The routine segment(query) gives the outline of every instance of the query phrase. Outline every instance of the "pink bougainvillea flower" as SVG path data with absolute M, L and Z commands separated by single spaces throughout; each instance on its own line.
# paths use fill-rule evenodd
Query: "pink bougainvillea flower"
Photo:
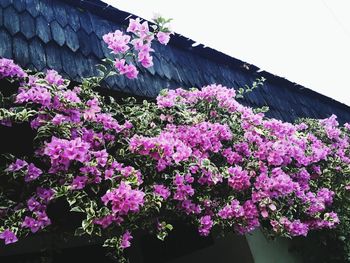
M 72 184 L 71 185 L 71 189 L 75 190 L 79 190 L 84 188 L 88 180 L 88 177 L 86 176 L 76 176 L 73 180 Z
M 110 203 L 111 204 L 113 213 L 121 215 L 125 215 L 131 212 L 138 212 L 141 206 L 143 206 L 145 193 L 140 190 L 136 190 L 132 189 L 130 185 L 122 181 L 119 186 L 119 187 L 108 191 L 101 199 L 104 204 L 106 205 Z
M 13 60 L 4 58 L 0 58 L 0 79 L 2 79 L 8 77 L 14 77 L 23 78 L 27 76 L 27 73 L 24 72 L 23 69 L 13 62 Z
M 137 33 L 140 29 L 141 27 L 140 18 L 135 18 L 137 19 L 130 19 L 129 21 L 129 25 L 126 31 L 128 32 Z
M 134 238 L 133 237 L 130 232 L 130 231 L 127 230 L 122 236 L 121 239 L 120 243 L 120 247 L 123 249 L 130 247 L 131 243 L 130 241 Z
M 42 227 L 41 223 L 33 218 L 26 216 L 21 226 L 27 228 L 29 228 L 33 234 L 34 233 L 36 232 Z
M 199 231 L 200 235 L 204 236 L 208 236 L 213 225 L 213 220 L 212 222 L 211 216 L 207 215 L 200 218 L 200 224 Z
M 134 65 L 130 64 L 125 64 L 125 60 L 123 59 L 115 59 L 115 66 L 117 70 L 118 70 L 121 75 L 123 75 L 125 74 L 127 78 L 132 79 L 136 78 L 138 74 L 138 71 Z
M 28 166 L 27 174 L 25 176 L 25 181 L 28 182 L 32 181 L 36 179 L 43 173 L 41 169 L 37 168 L 33 163 L 30 163 Z
M 49 84 L 53 85 L 60 86 L 64 85 L 64 80 L 62 76 L 58 74 L 58 72 L 54 70 L 47 70 L 46 74 L 45 79 Z
M 6 245 L 9 244 L 17 242 L 18 240 L 17 236 L 12 231 L 8 229 L 5 229 L 0 235 L 0 239 L 4 239 Z
M 10 164 L 6 170 L 12 172 L 18 171 L 27 166 L 29 164 L 25 161 L 20 159 L 16 159 L 16 161 L 14 163 Z
M 116 32 L 105 34 L 103 37 L 104 42 L 108 45 L 108 49 L 109 48 L 116 54 L 120 53 L 124 53 L 130 49 L 129 44 L 131 36 L 124 34 L 122 31 L 118 30 L 114 31 Z
M 167 45 L 170 39 L 170 33 L 160 32 L 158 32 L 157 35 L 156 35 L 159 42 L 160 43 L 164 45 Z
M 163 198 L 165 200 L 170 196 L 170 192 L 168 188 L 166 186 L 159 184 L 157 184 L 153 186 L 154 188 L 154 193 L 159 196 Z

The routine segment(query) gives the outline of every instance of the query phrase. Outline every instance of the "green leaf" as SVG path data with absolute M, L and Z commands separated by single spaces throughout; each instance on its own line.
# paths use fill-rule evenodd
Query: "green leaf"
M 75 212 L 80 212 L 84 213 L 85 212 L 84 209 L 80 208 L 82 207 L 74 206 L 76 207 L 72 207 L 70 210 L 70 211 Z

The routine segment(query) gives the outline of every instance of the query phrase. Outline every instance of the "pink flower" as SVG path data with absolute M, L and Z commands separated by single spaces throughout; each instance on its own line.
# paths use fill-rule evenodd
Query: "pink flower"
M 100 226 L 104 229 L 108 227 L 110 225 L 115 221 L 115 219 L 113 215 L 107 215 L 101 218 L 93 220 L 95 224 L 102 225 Z
M 125 68 L 126 72 L 125 74 L 127 78 L 132 79 L 137 78 L 139 72 L 138 71 L 134 65 L 130 64 L 129 66 L 128 64 Z
M 149 28 L 148 23 L 149 22 L 145 21 L 140 25 L 139 30 L 139 36 L 142 38 L 147 40 L 147 38 L 149 35 Z
M 58 72 L 54 70 L 47 70 L 45 79 L 49 84 L 59 86 L 64 85 L 64 80 L 62 76 L 58 74 Z
M 4 239 L 5 241 L 6 246 L 8 244 L 14 243 L 18 241 L 18 239 L 15 234 L 11 230 L 7 229 L 5 229 L 0 235 L 0 239 Z
M 106 205 L 110 203 L 111 204 L 113 213 L 121 215 L 125 215 L 131 212 L 138 212 L 141 206 L 143 206 L 145 193 L 139 190 L 133 190 L 130 185 L 122 181 L 118 188 L 113 189 L 109 191 L 101 198 L 102 202 Z
M 21 226 L 27 228 L 29 228 L 30 229 L 32 233 L 36 233 L 42 226 L 40 222 L 39 222 L 33 218 L 26 216 Z
M 9 59 L 3 58 L 1 58 L 0 61 L 0 79 L 2 79 L 8 77 L 14 77 L 23 78 L 27 76 L 27 75 L 23 70 L 23 69 L 13 62 L 14 61 Z
M 228 180 L 228 184 L 234 189 L 240 191 L 247 189 L 251 184 L 250 182 L 250 178 L 247 171 L 243 170 L 242 169 L 240 166 L 234 166 L 236 167 L 232 167 L 228 168 L 228 171 L 231 176 Z
M 42 201 L 42 202 L 46 202 L 46 203 L 50 201 L 52 198 L 54 194 L 54 191 L 51 189 L 47 189 L 40 187 L 38 187 L 36 191 L 37 195 Z
M 168 188 L 166 186 L 159 184 L 158 186 L 158 184 L 153 186 L 154 188 L 154 193 L 159 196 L 163 198 L 165 200 L 170 196 L 170 192 Z
M 71 189 L 78 190 L 83 189 L 85 186 L 88 180 L 88 177 L 86 176 L 76 176 L 73 180 L 72 184 L 71 185 Z
M 153 57 L 148 54 L 150 53 L 143 52 L 139 52 L 138 56 L 138 60 L 141 64 L 143 67 L 148 68 L 152 66 L 153 66 Z
M 118 30 L 117 30 L 113 33 L 109 33 L 104 35 L 103 38 L 104 41 L 113 52 L 114 53 L 116 54 L 121 53 L 125 53 L 130 48 L 128 45 L 129 42 L 131 37 L 128 35 L 124 35 L 122 31 Z
M 130 19 L 129 21 L 129 25 L 126 31 L 128 32 L 137 33 L 140 29 L 141 27 L 140 18 L 135 18 L 137 19 Z
M 6 171 L 10 171 L 13 172 L 18 171 L 27 166 L 29 164 L 25 161 L 20 159 L 16 159 L 16 161 L 14 163 L 10 164 L 6 170 Z
M 208 236 L 213 225 L 213 220 L 212 222 L 211 216 L 207 215 L 200 218 L 200 224 L 199 231 L 200 235 L 204 236 Z
M 32 181 L 38 178 L 43 172 L 32 163 L 28 165 L 28 168 L 27 173 L 25 177 L 25 181 L 28 182 Z
M 35 211 L 41 209 L 43 207 L 34 197 L 30 197 L 32 198 L 28 199 L 27 204 L 27 208 L 28 206 L 29 211 Z
M 130 231 L 127 230 L 122 236 L 120 243 L 120 247 L 124 249 L 130 247 L 131 243 L 130 242 L 133 238 L 130 232 Z
M 159 42 L 160 43 L 164 45 L 167 45 L 168 41 L 169 43 L 170 37 L 170 33 L 160 32 L 158 32 L 157 35 L 156 35 Z
M 115 59 L 115 66 L 117 70 L 118 70 L 121 75 L 123 75 L 125 74 L 127 78 L 132 79 L 136 78 L 138 74 L 138 71 L 134 65 L 130 64 L 125 64 L 125 60 L 123 59 Z
M 22 88 L 19 89 L 20 92 L 17 94 L 15 103 L 20 103 L 31 102 L 39 104 L 45 106 L 49 106 L 51 102 L 51 94 L 47 88 L 38 86 L 34 86 L 28 89 Z

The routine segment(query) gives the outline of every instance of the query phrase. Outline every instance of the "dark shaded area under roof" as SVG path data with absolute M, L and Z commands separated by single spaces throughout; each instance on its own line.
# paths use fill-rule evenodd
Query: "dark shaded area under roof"
M 102 40 L 103 34 L 120 29 L 125 29 L 131 14 L 117 9 L 97 0 L 0 0 L 0 56 L 12 58 L 22 66 L 40 71 L 50 68 L 55 69 L 66 77 L 76 81 L 96 73 L 94 65 L 102 58 L 111 54 Z M 192 48 L 194 42 L 180 35 L 175 35 L 168 46 L 164 46 L 154 43 L 154 67 L 147 69 L 140 68 L 141 74 L 137 80 L 129 80 L 123 77 L 110 78 L 106 84 L 110 89 L 117 91 L 145 97 L 155 97 L 162 88 L 197 87 L 214 83 L 222 84 L 231 87 L 237 87 L 249 84 L 258 77 L 262 76 L 267 79 L 263 88 L 258 89 L 246 96 L 244 103 L 253 106 L 263 106 L 268 105 L 270 109 L 268 116 L 287 121 L 292 121 L 298 117 L 327 118 L 333 113 L 337 115 L 340 122 L 350 121 L 350 107 L 282 78 L 260 70 L 255 66 L 246 63 L 209 48 L 205 48 L 201 45 Z

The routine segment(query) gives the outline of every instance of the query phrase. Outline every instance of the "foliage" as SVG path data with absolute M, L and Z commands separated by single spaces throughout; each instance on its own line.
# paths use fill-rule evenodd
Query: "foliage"
M 104 246 L 112 248 L 121 258 L 123 250 L 131 245 L 133 232 L 143 228 L 163 240 L 172 229 L 171 221 L 178 218 L 196 226 L 200 234 L 207 237 L 214 227 L 223 233 L 231 231 L 244 234 L 260 227 L 270 236 L 306 236 L 309 231 L 335 228 L 341 222 L 335 233 L 347 244 L 349 183 L 349 125 L 340 128 L 334 115 L 324 120 L 303 120 L 295 124 L 265 118 L 263 112 L 241 105 L 236 99 L 235 90 L 218 85 L 211 85 L 198 89 L 163 90 L 155 102 L 136 103 L 135 99 L 129 98 L 120 103 L 101 96 L 95 90 L 102 79 L 116 73 L 135 79 L 138 71 L 133 62 L 145 67 L 152 65 L 151 43 L 155 36 L 161 44 L 166 44 L 171 33 L 165 24 L 169 21 L 158 18 L 159 25 L 149 32 L 148 23 L 133 19 L 127 30 L 131 36 L 118 31 L 105 35 L 104 40 L 116 56 L 115 60 L 105 60 L 105 64 L 99 66 L 102 75 L 83 80 L 81 85 L 73 87 L 52 69 L 46 73 L 28 74 L 10 60 L 0 59 L 0 77 L 17 84 L 18 89 L 12 95 L 2 90 L 0 116 L 1 125 L 29 124 L 36 134 L 33 143 L 34 152 L 26 156 L 3 155 L 0 177 L 0 237 L 8 244 L 28 235 L 54 227 L 55 222 L 49 218 L 47 210 L 62 199 L 69 205 L 69 213 L 82 215 L 81 225 L 74 233 L 78 235 L 101 236 L 105 241 Z M 258 80 L 249 91 L 260 85 L 262 80 Z

